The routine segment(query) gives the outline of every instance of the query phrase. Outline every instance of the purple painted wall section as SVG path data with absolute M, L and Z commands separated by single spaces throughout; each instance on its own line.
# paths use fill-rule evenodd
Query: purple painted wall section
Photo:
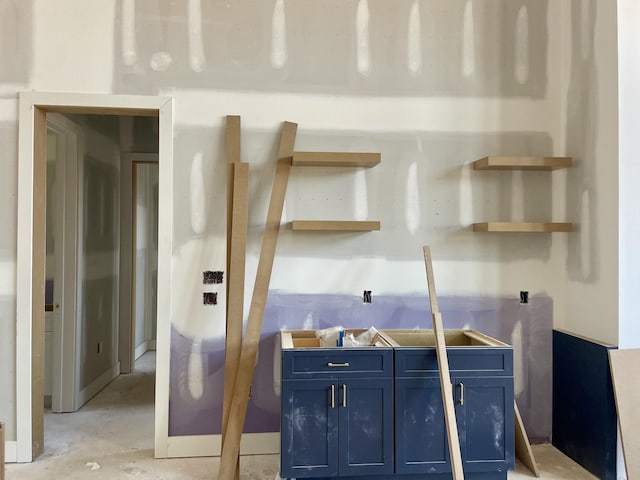
M 363 304 L 360 298 L 344 295 L 304 295 L 270 292 L 265 314 L 262 337 L 245 429 L 249 433 L 279 431 L 279 401 L 280 365 L 276 335 L 281 329 L 324 328 L 337 325 L 354 328 L 367 328 L 373 325 L 380 329 L 432 328 L 427 296 L 374 296 L 372 304 Z M 515 373 L 519 378 L 516 382 L 516 398 L 530 437 L 536 442 L 549 441 L 551 436 L 551 384 L 553 305 L 552 299 L 545 296 L 531 297 L 528 305 L 520 305 L 516 298 L 440 297 L 439 302 L 445 328 L 473 328 L 514 346 Z M 171 348 L 171 374 L 169 424 L 169 435 L 220 434 L 224 354 L 224 338 L 201 341 L 193 359 L 194 341 L 173 330 Z M 203 388 L 201 398 L 192 398 L 189 387 L 189 372 L 195 362 L 202 368 Z

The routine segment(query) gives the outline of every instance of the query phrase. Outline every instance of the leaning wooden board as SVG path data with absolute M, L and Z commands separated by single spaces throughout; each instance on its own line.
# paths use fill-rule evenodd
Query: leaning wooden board
M 540 476 L 527 434 L 518 408 L 514 399 L 515 430 L 515 455 L 538 479 Z
M 453 480 L 463 480 L 464 478 L 461 453 L 454 404 L 452 387 L 441 315 L 438 307 L 430 248 L 429 246 L 424 246 L 423 249 L 425 262 L 430 303 L 432 314 L 433 325 L 436 341 L 436 353 L 438 362 L 441 390 L 442 392 L 446 426 L 450 453 L 452 473 Z
M 242 326 L 243 314 L 241 305 L 239 314 L 236 308 L 237 302 L 237 296 L 241 293 L 243 303 L 244 293 L 244 260 L 242 260 L 242 272 L 238 271 L 236 277 L 236 270 L 239 270 L 238 255 L 240 248 L 232 248 L 233 241 L 239 242 L 238 233 L 233 237 L 234 227 L 233 223 L 234 213 L 234 190 L 236 183 L 235 175 L 236 167 L 241 161 L 241 117 L 236 115 L 227 115 L 226 120 L 225 138 L 226 142 L 227 172 L 227 249 L 226 282 L 227 309 L 226 322 L 224 395 L 223 400 L 222 438 L 224 442 L 232 392 L 240 354 L 242 339 Z M 239 480 L 239 462 L 236 469 L 235 480 Z M 239 290 L 237 281 L 242 274 L 242 286 Z
M 262 243 L 248 320 L 245 333 L 237 376 L 234 387 L 226 434 L 223 444 L 218 477 L 219 480 L 233 480 L 238 459 L 241 437 L 244 424 L 260 337 L 264 313 L 280 227 L 297 128 L 297 124 L 285 122 L 282 130 L 276 170 Z
M 640 479 L 640 441 L 638 434 L 640 423 L 640 384 L 637 380 L 637 370 L 640 363 L 640 349 L 609 350 L 609 358 L 619 425 L 626 470 L 628 480 Z
M 248 163 L 234 163 L 232 168 L 234 172 L 233 200 L 231 230 L 231 240 L 229 254 L 229 264 L 227 274 L 228 289 L 227 304 L 227 324 L 225 344 L 225 363 L 223 409 L 222 438 L 224 443 L 231 404 L 232 396 L 240 359 L 242 344 L 244 295 L 245 285 L 245 267 L 248 215 Z M 239 463 L 236 468 L 235 479 L 239 479 Z

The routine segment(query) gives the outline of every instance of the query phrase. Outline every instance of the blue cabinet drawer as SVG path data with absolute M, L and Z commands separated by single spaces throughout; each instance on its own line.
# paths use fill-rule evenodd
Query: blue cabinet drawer
M 511 347 L 459 347 L 449 347 L 447 352 L 449 368 L 452 374 L 463 373 L 470 376 L 502 375 L 513 376 L 513 352 Z M 435 377 L 439 376 L 436 349 L 427 347 L 403 347 L 395 349 L 395 377 Z
M 283 351 L 282 362 L 282 379 L 308 378 L 320 376 L 354 378 L 372 374 L 377 377 L 393 377 L 393 348 L 373 347 L 371 348 L 326 348 L 309 349 L 301 350 Z

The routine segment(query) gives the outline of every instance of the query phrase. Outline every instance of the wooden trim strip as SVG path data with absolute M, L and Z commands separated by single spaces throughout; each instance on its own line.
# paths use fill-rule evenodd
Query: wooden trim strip
M 245 281 L 245 267 L 248 217 L 248 163 L 235 163 L 232 167 L 234 172 L 233 202 L 231 240 L 229 256 L 230 260 L 227 274 L 228 292 L 224 385 L 222 435 L 224 440 L 226 432 L 231 403 L 231 399 L 238 369 L 242 347 L 243 314 Z

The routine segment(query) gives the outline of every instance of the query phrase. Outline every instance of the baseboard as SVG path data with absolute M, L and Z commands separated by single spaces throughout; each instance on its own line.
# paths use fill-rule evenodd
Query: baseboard
M 17 441 L 5 441 L 5 463 L 17 463 Z
M 120 374 L 120 363 L 118 362 L 104 372 L 90 384 L 82 390 L 79 393 L 77 405 L 79 408 L 98 393 Z
M 168 458 L 221 456 L 221 435 L 195 435 L 193 436 L 172 436 L 168 437 L 168 447 L 167 454 Z M 268 433 L 257 433 L 243 434 L 241 440 L 240 455 L 246 455 L 275 454 L 279 454 L 280 450 L 280 436 L 279 432 L 270 432 Z
M 145 352 L 149 350 L 148 341 L 145 341 L 138 346 L 137 346 L 135 350 L 134 355 L 135 360 L 139 359 Z
M 156 349 L 156 341 L 155 339 L 153 340 L 146 340 L 136 348 L 134 353 L 135 359 L 135 360 L 139 359 L 142 355 L 148 351 L 155 351 Z

